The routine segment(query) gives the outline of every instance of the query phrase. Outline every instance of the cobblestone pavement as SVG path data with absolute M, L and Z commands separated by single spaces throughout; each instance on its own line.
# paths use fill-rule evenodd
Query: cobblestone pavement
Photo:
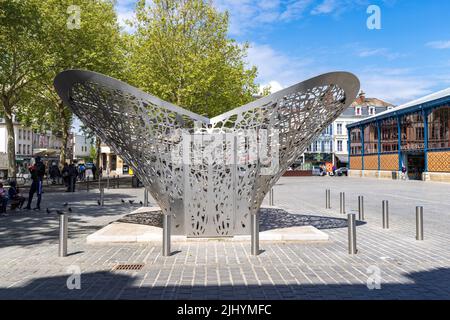
M 339 191 L 346 192 L 347 212 L 355 212 L 357 208 L 357 195 L 364 195 L 366 223 L 359 223 L 357 230 L 358 254 L 351 257 L 347 251 L 347 229 L 341 224 L 325 224 L 322 230 L 330 235 L 330 241 L 325 243 L 261 243 L 262 254 L 256 257 L 250 255 L 250 243 L 217 241 L 178 243 L 171 244 L 174 254 L 170 257 L 162 257 L 160 244 L 136 244 L 86 245 L 86 236 L 131 211 L 132 205 L 120 201 L 134 199 L 136 204 L 143 199 L 143 189 L 111 189 L 106 191 L 104 209 L 97 205 L 98 191 L 70 193 L 44 193 L 43 212 L 19 212 L 0 216 L 0 299 L 210 299 L 450 299 L 450 184 L 378 180 L 338 177 L 282 178 L 274 189 L 275 204 L 291 213 L 321 217 L 336 221 L 346 218 L 339 213 Z M 58 258 L 58 224 L 56 214 L 46 214 L 45 207 L 61 208 L 66 201 L 72 209 L 70 224 L 69 257 Z M 415 205 L 424 205 L 425 241 L 415 241 Z M 390 230 L 383 230 L 381 226 L 381 200 L 390 200 Z M 143 269 L 134 271 L 111 271 L 117 263 L 143 263 Z M 76 283 L 70 276 L 77 267 L 81 272 L 81 289 L 68 290 L 67 283 Z M 366 283 L 371 282 L 380 270 L 381 289 L 369 290 Z M 332 190 L 332 210 L 324 209 L 326 187 Z

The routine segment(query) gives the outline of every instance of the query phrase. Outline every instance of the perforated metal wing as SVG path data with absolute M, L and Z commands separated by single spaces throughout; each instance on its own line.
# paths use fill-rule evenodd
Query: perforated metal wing
M 174 214 L 173 232 L 194 237 L 217 236 L 229 236 L 249 233 L 249 215 L 257 212 L 266 194 L 286 170 L 323 130 L 354 100 L 359 89 L 359 80 L 351 74 L 342 72 L 321 75 L 210 119 L 203 117 L 155 97 L 117 80 L 92 72 L 75 70 L 60 73 L 55 79 L 55 88 L 62 99 L 80 119 L 132 167 L 165 214 Z M 174 153 L 186 152 L 186 146 L 181 146 L 187 133 L 205 139 L 208 135 L 227 137 L 214 149 L 200 149 L 200 161 L 188 163 L 174 159 Z M 261 160 L 243 162 L 237 161 L 223 162 L 223 152 L 229 151 L 234 158 L 250 154 L 251 148 L 257 148 L 259 144 L 248 143 L 249 132 L 257 132 L 257 141 L 264 130 L 272 147 L 267 156 L 272 160 L 265 164 Z M 189 151 L 196 147 L 188 142 Z M 227 139 L 231 133 L 235 140 Z M 218 152 L 211 154 L 211 150 Z

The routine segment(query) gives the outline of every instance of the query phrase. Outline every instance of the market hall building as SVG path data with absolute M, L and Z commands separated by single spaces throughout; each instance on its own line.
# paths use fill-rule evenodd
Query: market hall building
M 395 179 L 403 179 L 450 182 L 450 88 L 449 88 L 376 115 L 351 124 L 347 126 L 349 143 L 349 176 L 372 177 Z

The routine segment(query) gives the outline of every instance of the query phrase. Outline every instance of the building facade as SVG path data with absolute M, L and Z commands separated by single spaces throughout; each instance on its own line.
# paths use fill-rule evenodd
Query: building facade
M 376 98 L 366 98 L 364 92 L 361 92 L 356 100 L 320 135 L 316 141 L 312 143 L 303 156 L 302 163 L 303 161 L 302 169 L 308 170 L 315 166 L 321 166 L 328 162 L 331 163 L 338 168 L 348 166 L 347 125 L 357 122 L 369 117 L 394 108 L 394 105 Z
M 384 112 L 348 126 L 350 175 L 386 178 L 443 181 L 450 182 L 450 88 L 403 105 L 395 109 Z
M 72 149 L 72 158 L 74 161 L 78 161 L 83 160 L 90 158 L 91 154 L 91 149 L 93 146 L 93 140 L 84 135 L 77 134 L 73 134 L 70 144 L 71 144 L 70 148 Z
M 110 147 L 102 143 L 100 147 L 100 157 L 99 168 L 102 168 L 104 175 L 120 175 L 129 173 L 129 166 L 124 162 L 122 158 L 115 153 Z
M 33 142 L 34 134 L 31 128 L 24 127 L 13 117 L 15 140 L 16 162 L 17 167 L 19 168 L 19 172 L 26 168 L 30 162 L 33 155 Z M 7 157 L 8 147 L 7 147 L 9 135 L 6 126 L 5 120 L 2 118 L 0 118 L 0 150 L 1 158 L 5 160 L 0 162 L 0 175 L 4 177 L 7 173 L 8 167 Z
M 50 131 L 46 131 L 44 132 L 35 132 L 33 136 L 33 156 L 40 156 L 46 164 L 47 163 L 54 162 L 59 163 L 60 151 L 62 147 L 63 143 L 61 138 L 57 136 Z M 67 155 L 67 158 L 70 159 L 70 151 Z

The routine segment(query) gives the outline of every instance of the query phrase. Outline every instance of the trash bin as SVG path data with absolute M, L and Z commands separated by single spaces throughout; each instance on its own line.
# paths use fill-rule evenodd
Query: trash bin
M 392 171 L 392 178 L 393 180 L 397 180 L 398 179 L 397 176 L 397 171 Z

